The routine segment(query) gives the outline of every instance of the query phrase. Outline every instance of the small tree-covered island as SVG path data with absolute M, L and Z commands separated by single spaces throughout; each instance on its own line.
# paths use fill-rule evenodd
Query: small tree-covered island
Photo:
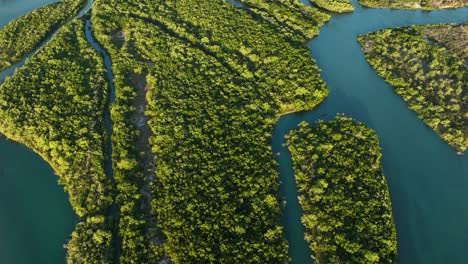
M 312 126 L 306 123 L 301 123 L 297 129 L 290 132 L 287 136 L 287 145 L 291 153 L 294 166 L 294 171 L 299 194 L 299 201 L 303 211 L 302 221 L 306 230 L 306 239 L 313 253 L 312 257 L 315 263 L 396 263 L 396 237 L 392 214 L 390 199 L 380 160 L 381 156 L 377 137 L 374 131 L 357 122 L 343 116 L 338 116 L 335 120 L 319 123 Z
M 415 9 L 434 10 L 448 8 L 454 8 L 463 7 L 468 5 L 468 0 L 359 0 L 359 3 L 365 6 L 375 8 L 394 8 Z
M 465 24 L 453 25 L 438 25 L 416 26 L 393 29 L 387 29 L 359 37 L 359 41 L 362 45 L 363 50 L 368 61 L 387 82 L 394 87 L 396 93 L 400 95 L 407 103 L 410 109 L 416 112 L 421 119 L 461 154 L 468 148 L 468 94 L 466 89 L 468 81 L 468 55 L 467 51 L 468 35 Z
M 64 262 L 71 264 L 173 264 L 238 263 L 285 264 L 295 260 L 289 255 L 292 243 L 308 243 L 313 255 L 302 254 L 316 263 L 397 263 L 396 235 L 389 194 L 383 173 L 379 143 L 376 133 L 363 124 L 341 115 L 330 121 L 312 125 L 302 123 L 288 134 L 284 151 L 290 150 L 306 232 L 301 231 L 298 241 L 286 241 L 287 227 L 280 220 L 287 202 L 280 195 L 281 184 L 276 153 L 272 151 L 273 132 L 279 118 L 299 112 L 314 111 L 323 104 L 329 93 L 307 44 L 331 18 L 334 13 L 349 13 L 355 9 L 349 0 L 312 0 L 308 1 L 290 0 L 237 0 L 235 5 L 225 0 L 63 0 L 32 11 L 13 20 L 0 30 L 0 71 L 10 67 L 17 70 L 0 85 L 0 134 L 30 148 L 50 164 L 69 197 L 77 222 L 75 229 L 64 244 Z M 367 59 L 431 128 L 460 153 L 467 148 L 467 64 L 466 33 L 464 25 L 431 25 L 379 31 L 359 38 Z M 425 1 L 422 7 L 410 1 L 394 1 L 360 0 L 364 5 L 384 7 L 444 8 L 463 5 L 462 1 Z M 85 13 L 86 3 L 92 4 L 91 10 Z M 29 56 L 23 65 L 14 65 Z

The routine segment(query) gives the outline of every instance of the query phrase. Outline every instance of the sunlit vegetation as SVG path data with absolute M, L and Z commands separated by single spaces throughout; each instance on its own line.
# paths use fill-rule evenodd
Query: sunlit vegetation
M 119 206 L 119 234 L 121 246 L 120 253 L 120 263 L 154 263 L 160 261 L 164 256 L 160 231 L 156 228 L 155 217 L 151 215 L 150 210 L 151 197 L 148 186 L 149 180 L 147 168 L 153 166 L 153 160 L 146 161 L 144 150 L 138 146 L 143 134 L 137 125 L 133 120 L 137 112 L 145 108 L 144 99 L 138 107 L 136 104 L 138 95 L 146 87 L 145 63 L 138 61 L 138 54 L 134 53 L 133 42 L 137 39 L 118 27 L 121 22 L 123 26 L 133 27 L 127 22 L 130 18 L 121 19 L 123 15 L 116 11 L 124 11 L 130 13 L 139 11 L 133 8 L 131 3 L 117 2 L 97 2 L 92 17 L 94 36 L 110 54 L 112 60 L 113 80 L 115 88 L 115 100 L 111 105 L 113 160 L 113 173 L 118 193 L 116 201 Z M 139 31 L 147 26 L 142 22 L 135 30 Z M 152 178 L 155 173 L 150 171 Z M 150 41 L 148 38 L 141 41 Z M 119 9 L 113 9 L 117 5 Z
M 275 26 L 292 39 L 299 39 L 298 42 L 303 42 L 303 38 L 309 39 L 318 34 L 318 28 L 330 19 L 330 15 L 327 14 L 320 11 L 316 8 L 304 5 L 297 0 L 280 1 L 258 0 L 239 0 L 239 2 L 244 3 L 248 11 L 253 13 L 259 18 L 270 24 Z
M 67 258 L 66 260 L 68 264 L 75 264 L 79 263 L 88 264 L 109 264 L 113 263 L 114 254 L 113 256 L 114 237 L 109 227 L 108 221 L 104 215 L 97 215 L 88 217 L 77 224 L 66 247 L 67 251 Z
M 468 22 L 460 25 L 452 24 L 449 25 L 445 24 L 428 25 L 421 27 L 417 28 L 421 35 L 431 41 L 435 42 L 439 45 L 445 47 L 449 51 L 460 58 L 466 66 L 468 63 L 468 47 L 467 49 L 468 41 Z
M 310 2 L 316 5 L 329 11 L 341 13 L 347 12 L 351 12 L 355 9 L 354 8 L 350 2 L 349 0 L 310 0 Z
M 0 30 L 0 71 L 23 59 L 26 55 L 30 53 L 44 41 L 63 24 L 77 14 L 86 4 L 87 0 L 64 0 L 59 2 L 51 4 L 35 10 L 24 16 L 17 18 Z
M 343 116 L 338 116 L 335 120 L 319 123 L 312 126 L 306 123 L 301 123 L 298 128 L 290 132 L 287 136 L 287 144 L 292 156 L 294 171 L 299 193 L 299 201 L 303 211 L 302 222 L 306 229 L 306 239 L 313 253 L 312 258 L 315 263 L 396 263 L 396 234 L 392 216 L 390 199 L 380 160 L 381 156 L 377 137 L 374 131 Z
M 412 110 L 416 112 L 422 120 L 460 153 L 466 150 L 468 146 L 468 95 L 466 87 L 468 80 L 468 74 L 465 54 L 466 50 L 466 32 L 460 32 L 460 25 L 440 25 L 436 26 L 415 26 L 403 28 L 383 30 L 359 37 L 366 57 L 369 62 L 386 81 L 394 87 L 396 93 L 402 97 Z M 453 30 L 452 34 L 447 33 Z M 461 33 L 461 37 L 456 35 Z
M 359 0 L 359 3 L 364 6 L 375 8 L 394 8 L 417 9 L 423 9 L 430 10 L 448 8 L 454 8 L 466 6 L 468 5 L 468 2 L 465 0 Z
M 314 22 L 315 28 L 293 19 L 304 15 L 292 14 L 287 5 L 272 4 L 270 8 L 278 8 L 274 14 L 257 12 L 252 9 L 238 9 L 223 0 L 157 1 L 102 1 L 95 1 L 92 18 L 94 35 L 110 53 L 115 77 L 116 99 L 112 107 L 114 159 L 114 174 L 119 192 L 118 202 L 120 206 L 120 236 L 122 240 L 121 263 L 149 263 L 169 259 L 173 263 L 288 263 L 287 248 L 279 221 L 281 210 L 278 194 L 278 177 L 270 146 L 272 127 L 278 115 L 293 111 L 308 110 L 320 103 L 328 94 L 305 44 L 309 33 L 296 36 L 292 32 L 317 32 L 318 22 Z M 149 154 L 138 144 L 145 136 L 145 125 L 150 128 L 150 145 Z M 291 16 L 282 23 L 277 22 L 278 12 Z M 324 13 L 318 13 L 317 21 L 323 21 Z M 139 101 L 142 93 L 147 100 Z M 146 116 L 140 116 L 142 108 Z
M 112 185 L 104 170 L 105 131 L 103 127 L 103 113 L 107 98 L 107 82 L 104 78 L 104 69 L 101 57 L 87 44 L 83 31 L 83 22 L 77 21 L 62 28 L 53 39 L 0 86 L 0 132 L 9 138 L 28 146 L 43 157 L 53 168 L 59 178 L 59 183 L 64 186 L 73 209 L 82 221 L 77 226 L 67 247 L 69 263 L 110 263 L 111 249 L 112 234 L 106 216 L 113 201 L 112 192 Z

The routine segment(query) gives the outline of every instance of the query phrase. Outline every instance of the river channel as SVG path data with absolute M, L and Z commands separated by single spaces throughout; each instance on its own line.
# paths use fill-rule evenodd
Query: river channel
M 68 196 L 64 191 L 62 187 L 57 184 L 58 179 L 50 166 L 35 153 L 22 145 L 7 140 L 0 135 L 0 263 L 11 264 L 59 264 L 64 263 L 65 253 L 63 246 L 67 241 L 77 221 L 68 200 Z M 0 29 L 14 19 L 42 6 L 55 2 L 54 0 L 0 0 Z M 22 61 L 5 70 L 0 72 L 0 83 L 16 69 L 24 64 L 25 60 Z M 88 1 L 86 7 L 82 9 L 78 16 L 83 15 L 90 7 L 92 2 Z M 43 44 L 47 43 L 50 39 L 49 37 Z M 31 57 L 35 51 L 26 57 Z
M 303 121 L 312 123 L 320 119 L 331 119 L 338 113 L 342 113 L 359 121 L 376 130 L 379 137 L 383 156 L 382 161 L 390 192 L 397 231 L 399 262 L 404 264 L 431 263 L 466 263 L 465 250 L 468 246 L 468 155 L 460 156 L 418 118 L 366 62 L 356 39 L 358 35 L 381 29 L 418 24 L 465 22 L 468 18 L 468 8 L 427 12 L 406 10 L 368 9 L 360 7 L 356 0 L 352 0 L 356 12 L 343 15 L 334 15 L 330 22 L 320 29 L 320 35 L 307 44 L 322 71 L 322 76 L 330 90 L 330 95 L 320 107 L 311 111 L 283 116 L 275 126 L 272 145 L 274 153 L 280 153 L 277 157 L 281 180 L 281 193 L 287 203 L 282 221 L 285 228 L 285 236 L 289 244 L 289 254 L 295 264 L 311 264 L 310 251 L 304 241 L 304 230 L 300 222 L 301 212 L 298 202 L 290 154 L 283 145 L 285 135 Z M 51 264 L 63 262 L 65 252 L 62 247 L 75 225 L 75 218 L 68 202 L 68 198 L 61 187 L 57 185 L 57 179 L 52 170 L 41 158 L 25 147 L 0 138 L 0 249 L 0 263 L 43 263 Z M 0 28 L 14 18 L 53 1 L 41 0 L 0 0 Z
M 304 264 L 311 263 L 310 252 L 304 240 L 304 229 L 300 222 L 301 211 L 297 199 L 297 193 L 290 154 L 283 144 L 285 135 L 303 121 L 313 123 L 320 119 L 325 120 L 333 118 L 337 113 L 342 113 L 364 123 L 375 130 L 379 137 L 383 155 L 382 159 L 384 171 L 389 187 L 397 233 L 399 264 L 467 263 L 467 258 L 464 253 L 468 247 L 468 180 L 468 155 L 460 156 L 434 132 L 424 124 L 377 74 L 366 61 L 357 40 L 357 36 L 381 29 L 420 24 L 443 23 L 460 23 L 468 20 L 468 8 L 427 12 L 410 10 L 370 9 L 362 8 L 355 0 L 351 0 L 356 10 L 353 13 L 333 16 L 330 22 L 320 28 L 320 35 L 307 44 L 313 56 L 322 71 L 322 76 L 331 94 L 321 106 L 311 111 L 283 116 L 275 126 L 272 145 L 274 153 L 279 153 L 278 159 L 281 182 L 281 193 L 287 203 L 282 221 L 289 246 L 289 254 L 295 264 Z

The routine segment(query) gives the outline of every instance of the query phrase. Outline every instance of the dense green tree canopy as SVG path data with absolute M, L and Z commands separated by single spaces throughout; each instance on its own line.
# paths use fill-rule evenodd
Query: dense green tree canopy
M 350 2 L 349 0 L 310 0 L 310 2 L 320 7 L 333 12 L 337 12 L 341 13 L 346 12 L 351 12 L 355 9 L 354 8 Z
M 301 123 L 298 128 L 287 135 L 287 144 L 292 156 L 294 171 L 299 193 L 299 201 L 303 211 L 302 221 L 306 229 L 306 240 L 314 254 L 312 257 L 315 263 L 396 263 L 396 237 L 389 195 L 380 160 L 381 156 L 377 137 L 374 131 L 343 116 L 338 116 L 335 120 L 319 123 L 311 126 L 306 123 Z
M 426 25 L 414 28 L 425 38 L 435 42 L 439 45 L 443 47 L 447 48 L 447 50 L 461 59 L 465 65 L 468 65 L 468 34 L 467 32 L 468 22 L 459 25 L 455 24 L 444 24 Z
M 23 59 L 26 55 L 30 53 L 42 43 L 42 42 L 67 21 L 77 14 L 86 4 L 87 0 L 64 0 L 59 2 L 44 6 L 12 21 L 7 25 L 0 29 L 0 71 Z
M 454 8 L 466 6 L 468 5 L 468 2 L 465 0 L 359 0 L 359 3 L 363 5 L 368 7 L 379 8 L 395 8 L 418 9 L 423 9 L 430 10 L 446 8 Z
M 460 25 L 442 25 L 430 26 L 415 26 L 404 28 L 382 30 L 358 38 L 361 44 L 366 57 L 369 62 L 386 81 L 394 87 L 396 93 L 402 97 L 412 110 L 416 112 L 423 121 L 459 152 L 465 151 L 468 146 L 468 91 L 466 87 L 468 80 L 468 75 L 466 59 L 466 35 Z
M 304 44 L 311 33 L 316 34 L 318 27 L 330 16 L 292 1 L 264 3 L 269 10 L 260 12 L 257 3 L 246 9 L 238 9 L 223 0 L 198 1 L 95 1 L 92 20 L 94 34 L 109 52 L 112 59 L 115 78 L 116 100 L 112 107 L 114 158 L 114 173 L 119 191 L 120 217 L 120 235 L 122 239 L 121 263 L 149 263 L 168 258 L 174 263 L 287 263 L 287 246 L 278 222 L 281 211 L 278 189 L 278 177 L 270 146 L 272 127 L 278 115 L 293 111 L 311 109 L 323 100 L 327 93 L 316 66 Z M 145 149 L 140 143 L 145 141 L 148 136 L 150 149 Z M 284 22 L 277 22 L 282 15 Z
M 103 125 L 103 113 L 107 98 L 107 82 L 104 78 L 104 69 L 101 57 L 90 47 L 85 38 L 83 30 L 84 26 L 81 21 L 76 21 L 63 27 L 52 40 L 30 59 L 0 86 L 0 132 L 9 138 L 24 144 L 39 154 L 53 167 L 70 198 L 70 202 L 75 213 L 84 221 L 78 224 L 68 245 L 68 263 L 110 263 L 110 241 L 112 237 L 107 217 L 110 207 L 113 202 L 112 185 L 104 170 L 105 131 Z M 85 262 L 76 262 L 75 259 L 90 260 Z
M 242 0 L 238 1 L 245 4 L 248 12 L 251 12 L 264 21 L 275 26 L 293 40 L 298 39 L 299 42 L 304 41 L 300 38 L 311 38 L 319 33 L 318 28 L 330 19 L 329 15 L 320 11 L 316 8 L 305 6 L 297 0 L 277 0 L 273 1 L 267 0 Z
M 281 213 L 281 201 L 278 195 L 278 175 L 270 147 L 273 125 L 278 116 L 289 112 L 309 110 L 323 101 L 328 93 L 305 44 L 331 16 L 318 9 L 305 6 L 296 0 L 259 1 L 241 0 L 247 7 L 239 10 L 223 0 L 158 0 L 154 1 L 120 0 L 95 0 L 92 16 L 92 32 L 112 58 L 116 99 L 110 109 L 112 124 L 112 152 L 113 182 L 104 168 L 107 153 L 104 120 L 109 94 L 102 58 L 89 46 L 83 34 L 84 25 L 81 20 L 65 26 L 52 40 L 0 87 L 0 133 L 32 148 L 53 166 L 70 197 L 71 203 L 80 220 L 68 244 L 67 263 L 113 263 L 117 254 L 121 263 L 228 263 L 288 263 L 287 246 L 278 220 Z M 348 176 L 367 187 L 368 182 L 377 183 L 368 193 L 378 192 L 383 201 L 367 200 L 370 210 L 363 213 L 364 217 L 382 217 L 383 224 L 365 231 L 362 237 L 350 237 L 348 231 L 363 226 L 358 218 L 346 229 L 338 226 L 344 235 L 334 240 L 328 238 L 321 249 L 323 260 L 332 254 L 327 245 L 337 242 L 343 248 L 333 259 L 351 259 L 349 253 L 358 252 L 354 260 L 387 263 L 395 255 L 394 232 L 387 193 L 379 162 L 378 145 L 371 132 L 340 117 L 333 126 L 344 128 L 331 136 L 342 148 L 364 158 L 362 146 L 355 146 L 356 140 L 369 141 L 370 160 L 363 158 L 362 165 L 356 170 L 344 156 L 339 161 L 367 177 L 376 176 L 374 181 Z M 9 25 L 3 32 L 19 29 L 26 34 L 32 29 L 22 24 L 37 20 L 41 30 L 28 39 L 28 44 L 15 46 L 10 43 L 3 58 L 13 59 L 5 65 L 23 57 L 56 28 L 76 13 L 83 2 L 67 0 L 39 9 Z M 337 0 L 322 7 L 337 11 L 349 8 L 346 1 Z M 370 240 L 369 248 L 358 247 L 352 239 Z M 114 212 L 111 207 L 118 208 L 118 226 L 114 226 Z M 389 235 L 386 240 L 374 235 L 378 231 Z M 374 208 L 383 208 L 382 216 L 374 213 Z M 306 219 L 305 224 L 311 230 L 316 227 Z M 351 140 L 350 132 L 357 132 L 357 139 Z M 7 34 L 4 38 L 11 42 L 16 39 Z M 335 189 L 342 190 L 348 185 L 342 184 Z M 324 200 L 323 208 L 332 200 Z

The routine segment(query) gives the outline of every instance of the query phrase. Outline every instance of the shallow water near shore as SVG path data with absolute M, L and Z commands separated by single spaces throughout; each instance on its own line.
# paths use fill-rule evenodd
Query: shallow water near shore
M 462 22 L 468 20 L 468 8 L 430 12 L 403 10 L 363 9 L 353 0 L 356 11 L 350 14 L 334 15 L 331 21 L 320 29 L 322 34 L 307 44 L 322 71 L 322 75 L 330 91 L 330 95 L 320 107 L 311 111 L 283 116 L 275 126 L 272 145 L 274 153 L 281 153 L 277 158 L 282 183 L 281 194 L 286 198 L 287 204 L 282 221 L 285 228 L 285 235 L 290 245 L 289 254 L 295 264 L 311 263 L 310 252 L 303 238 L 304 231 L 300 221 L 301 211 L 297 201 L 297 194 L 289 151 L 282 146 L 285 135 L 302 121 L 314 122 L 320 119 L 331 119 L 338 113 L 344 113 L 376 130 L 382 147 L 384 172 L 388 181 L 397 231 L 399 263 L 461 263 L 467 263 L 463 252 L 468 243 L 468 155 L 459 156 L 415 115 L 367 63 L 356 40 L 358 35 L 385 28 L 418 24 Z M 52 170 L 40 157 L 24 147 L 6 140 L 0 137 L 0 246 L 0 263 L 40 263 L 64 263 L 65 251 L 62 247 L 72 231 L 75 221 L 68 199 Z M 0 28 L 12 19 L 53 1 L 39 0 L 0 0 Z
M 57 184 L 58 178 L 54 173 L 51 167 L 39 156 L 32 151 L 21 145 L 8 140 L 0 135 L 0 263 L 23 264 L 54 264 L 65 263 L 65 250 L 63 246 L 67 242 L 76 222 L 76 218 L 69 203 L 68 198 L 62 187 Z M 42 6 L 55 2 L 54 0 L 0 0 L 0 29 L 12 20 Z M 24 60 L 0 74 L 0 82 L 7 76 L 11 75 L 16 67 L 24 65 Z
M 301 264 L 312 263 L 309 257 L 311 253 L 304 240 L 304 229 L 300 222 L 301 212 L 297 199 L 297 193 L 290 154 L 284 146 L 284 136 L 302 121 L 313 123 L 320 119 L 325 120 L 333 118 L 337 113 L 342 113 L 376 130 L 382 150 L 382 161 L 390 192 L 397 233 L 398 247 L 398 259 L 400 264 L 435 263 L 466 263 L 465 249 L 468 244 L 468 175 L 468 155 L 462 156 L 457 155 L 455 150 L 445 143 L 410 110 L 401 98 L 394 93 L 392 88 L 381 79 L 366 61 L 357 40 L 357 36 L 381 29 L 420 24 L 445 23 L 459 23 L 468 20 L 468 8 L 427 12 L 411 10 L 369 9 L 360 7 L 356 0 L 352 0 L 356 12 L 342 15 L 333 15 L 332 20 L 320 29 L 320 35 L 309 42 L 308 46 L 322 71 L 322 76 L 330 91 L 329 97 L 318 108 L 311 111 L 283 116 L 275 126 L 272 145 L 274 153 L 281 153 L 277 158 L 281 180 L 281 193 L 287 202 L 282 221 L 289 244 L 289 254 L 294 263 Z
M 75 224 L 75 218 L 68 201 L 68 197 L 64 192 L 62 187 L 57 184 L 57 178 L 50 166 L 31 150 L 0 137 L 0 195 L 0 263 L 25 264 L 37 263 L 44 264 L 64 263 L 65 253 L 63 246 L 66 242 Z

